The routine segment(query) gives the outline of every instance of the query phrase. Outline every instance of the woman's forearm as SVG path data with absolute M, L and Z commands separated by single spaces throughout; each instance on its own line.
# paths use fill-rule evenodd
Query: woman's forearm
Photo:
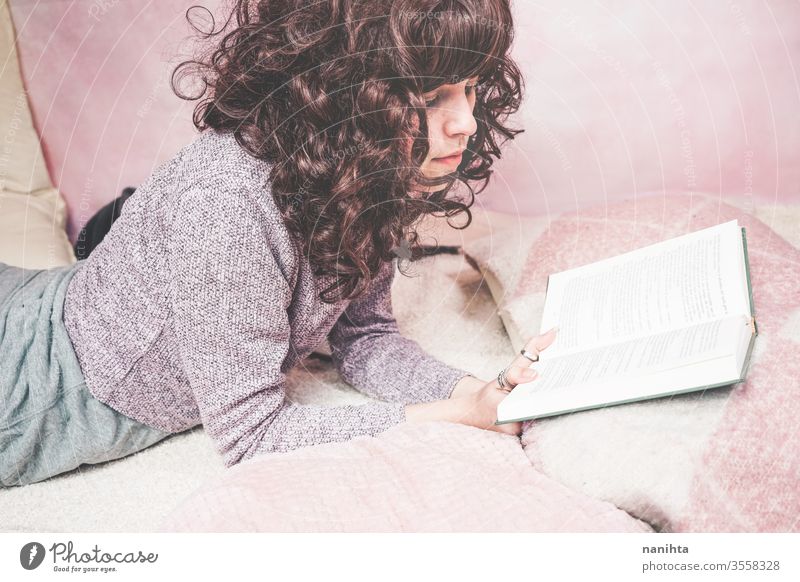
M 505 392 L 499 389 L 491 382 L 485 382 L 475 377 L 465 377 L 457 383 L 449 399 L 405 405 L 405 413 L 406 421 L 414 422 L 433 421 L 447 421 L 483 429 L 488 429 L 508 434 L 515 434 L 519 435 L 520 427 L 511 423 L 499 426 L 495 425 L 497 418 L 497 407 L 501 400 L 506 396 Z
M 478 393 L 488 383 L 469 374 L 457 382 L 448 399 L 405 405 L 406 421 L 417 422 L 436 420 L 453 422 L 471 426 L 477 426 L 485 429 L 494 419 L 489 422 L 485 419 L 478 401 Z
M 457 398 L 474 394 L 478 392 L 487 382 L 473 376 L 467 375 L 457 382 L 449 398 Z
M 410 422 L 420 422 L 437 420 L 472 425 L 472 419 L 474 408 L 474 400 L 469 396 L 464 396 L 459 398 L 451 398 L 443 400 L 411 404 L 405 406 L 405 410 L 406 420 Z

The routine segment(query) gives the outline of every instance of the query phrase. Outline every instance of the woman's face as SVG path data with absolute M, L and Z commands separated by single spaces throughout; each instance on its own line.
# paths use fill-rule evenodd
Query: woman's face
M 479 78 L 474 77 L 457 84 L 442 85 L 425 95 L 428 126 L 429 152 L 421 167 L 422 174 L 430 178 L 435 178 L 454 172 L 461 162 L 461 153 L 466 147 L 469 137 L 477 131 L 477 124 L 473 116 L 476 97 L 475 88 Z M 424 188 L 424 191 L 434 191 L 445 186 Z

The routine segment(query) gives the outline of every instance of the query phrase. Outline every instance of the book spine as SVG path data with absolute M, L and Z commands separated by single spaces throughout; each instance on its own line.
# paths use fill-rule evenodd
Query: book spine
M 751 280 L 748 251 L 745 227 L 741 227 L 745 269 L 751 315 L 751 325 L 754 335 L 758 334 L 756 321 L 755 318 L 756 313 L 755 308 Z
M 751 335 L 741 372 L 740 383 L 744 381 L 747 375 L 749 367 L 751 362 L 753 349 L 755 344 L 755 340 L 757 333 L 755 332 Z M 756 321 L 752 318 L 753 323 Z

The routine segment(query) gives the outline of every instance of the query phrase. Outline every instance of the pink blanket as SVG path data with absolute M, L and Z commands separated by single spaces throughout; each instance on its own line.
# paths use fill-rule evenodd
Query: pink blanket
M 330 443 L 284 453 L 251 458 L 195 491 L 164 519 L 158 531 L 165 532 L 633 532 L 652 532 L 651 528 L 612 505 L 571 490 L 532 468 L 516 437 L 445 422 L 403 423 L 376 437 L 359 437 L 344 443 Z
M 517 287 L 508 293 L 516 298 L 518 313 L 538 314 L 549 274 L 610 257 L 665 239 L 735 219 L 745 226 L 758 334 L 745 382 L 723 388 L 528 422 L 522 441 L 533 466 L 575 490 L 612 503 L 664 532 L 800 532 L 800 441 L 798 437 L 800 399 L 800 251 L 758 218 L 713 196 L 676 194 L 639 197 L 635 202 L 588 209 L 577 216 L 562 215 L 551 223 L 548 230 L 531 243 L 528 259 Z M 539 329 L 538 320 L 527 328 Z

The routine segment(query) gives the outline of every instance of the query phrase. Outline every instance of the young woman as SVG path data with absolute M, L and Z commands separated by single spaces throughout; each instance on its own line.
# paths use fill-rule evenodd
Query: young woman
M 228 467 L 259 454 L 375 434 L 404 421 L 444 420 L 519 435 L 520 423 L 494 425 L 497 405 L 513 386 L 532 377 L 527 367 L 555 339 L 552 331 L 532 339 L 508 368 L 489 383 L 437 360 L 400 334 L 390 308 L 395 249 L 419 247 L 414 225 L 425 213 L 468 213 L 475 193 L 470 182 L 488 182 L 499 139 L 516 135 L 501 122 L 519 106 L 523 80 L 508 54 L 513 35 L 508 0 L 335 0 L 328 2 L 240 0 L 222 30 L 203 33 L 216 41 L 208 59 L 183 62 L 173 73 L 173 87 L 181 98 L 198 100 L 193 121 L 204 133 L 161 166 L 131 195 L 107 236 L 86 260 L 51 270 L 27 270 L 0 264 L 0 299 L 3 407 L 0 411 L 0 485 L 33 483 L 80 466 L 119 458 L 202 423 Z M 297 404 L 285 398 L 284 376 L 327 336 L 341 377 L 376 400 L 367 404 L 326 407 Z M 200 91 L 186 95 L 179 82 L 200 77 Z M 467 198 L 448 195 L 457 182 L 467 187 Z

